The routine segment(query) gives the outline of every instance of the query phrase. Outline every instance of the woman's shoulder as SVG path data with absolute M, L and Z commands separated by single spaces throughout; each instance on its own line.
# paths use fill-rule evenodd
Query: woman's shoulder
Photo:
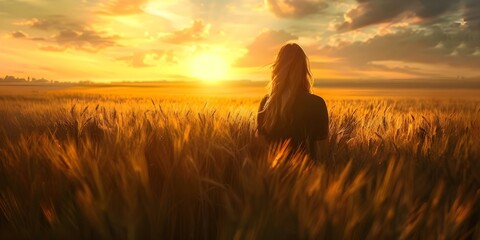
M 314 105 L 315 106 L 325 107 L 326 105 L 324 99 L 320 96 L 316 95 L 312 93 L 308 93 L 310 94 L 307 94 L 307 98 L 310 104 Z

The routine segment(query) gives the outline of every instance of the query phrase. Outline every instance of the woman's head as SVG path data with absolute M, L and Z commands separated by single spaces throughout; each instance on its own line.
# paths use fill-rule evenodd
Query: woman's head
M 281 92 L 291 90 L 311 92 L 312 76 L 310 70 L 309 62 L 308 58 L 302 48 L 297 43 L 290 43 L 283 46 L 278 53 L 275 61 L 272 66 L 272 70 L 270 91 L 276 90 Z
M 272 66 L 271 79 L 269 89 L 269 98 L 264 108 L 265 114 L 265 129 L 269 130 L 276 126 L 279 127 L 290 123 L 292 119 L 290 115 L 295 99 L 300 93 L 311 92 L 312 80 L 308 58 L 302 48 L 298 44 L 290 43 L 283 46 L 278 53 L 275 61 Z

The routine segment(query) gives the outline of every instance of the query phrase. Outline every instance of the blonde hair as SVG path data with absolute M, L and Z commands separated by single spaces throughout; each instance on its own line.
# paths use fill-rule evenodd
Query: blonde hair
M 276 127 L 284 127 L 292 122 L 292 113 L 294 101 L 299 94 L 303 92 L 311 92 L 313 81 L 308 58 L 302 48 L 298 44 L 290 43 L 285 45 L 280 49 L 272 66 L 271 80 L 269 86 L 269 96 L 264 108 L 265 114 L 264 129 L 268 131 Z

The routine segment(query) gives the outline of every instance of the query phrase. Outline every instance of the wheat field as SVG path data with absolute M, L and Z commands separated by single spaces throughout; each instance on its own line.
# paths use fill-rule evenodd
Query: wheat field
M 329 150 L 317 164 L 303 155 L 290 155 L 286 146 L 268 146 L 255 135 L 255 117 L 260 98 L 252 97 L 232 98 L 217 96 L 143 96 L 72 93 L 0 96 L 0 239 L 480 239 L 480 99 L 393 98 L 389 97 L 361 98 L 326 98 L 330 119 Z

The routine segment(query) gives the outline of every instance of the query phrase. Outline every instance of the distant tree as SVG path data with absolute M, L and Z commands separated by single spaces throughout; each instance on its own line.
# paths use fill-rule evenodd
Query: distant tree
M 83 80 L 85 81 L 80 81 L 79 84 L 84 85 L 89 85 L 93 84 L 93 82 L 88 80 Z
M 0 77 L 0 83 L 4 83 L 8 84 L 13 83 L 22 83 L 41 84 L 63 84 L 62 82 L 54 80 L 50 80 L 43 78 L 36 78 L 28 76 L 27 78 L 18 78 L 14 76 L 8 75 L 7 74 L 4 78 Z M 82 84 L 93 84 L 90 82 L 88 83 L 86 82 Z
M 37 83 L 49 83 L 49 80 L 42 78 L 40 79 L 33 79 L 32 82 Z
M 25 82 L 26 80 L 22 78 L 16 78 L 13 76 L 11 76 L 7 75 L 3 80 L 3 82 L 8 82 L 12 83 L 17 82 Z
M 3 80 L 10 82 L 15 80 L 15 77 L 13 76 L 6 75 L 5 79 Z

